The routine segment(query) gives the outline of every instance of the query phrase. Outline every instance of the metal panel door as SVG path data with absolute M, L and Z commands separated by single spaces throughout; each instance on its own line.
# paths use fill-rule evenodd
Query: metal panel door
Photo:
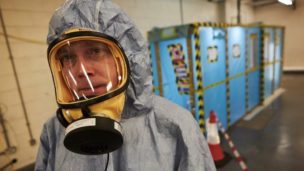
M 274 64 L 273 66 L 274 58 L 274 29 L 272 28 L 263 28 L 264 30 L 264 40 L 263 38 L 264 44 L 264 82 L 265 86 L 264 91 L 264 99 L 272 95 L 273 91 L 274 73 Z
M 160 55 L 161 71 L 163 91 L 163 97 L 191 111 L 191 107 L 190 103 L 189 94 L 190 83 L 189 76 L 188 60 L 187 53 L 186 38 L 179 38 L 177 39 L 167 40 L 159 42 L 159 51 Z
M 258 26 L 254 28 L 248 28 L 247 31 L 247 67 L 246 72 L 248 73 L 247 77 L 248 81 L 248 95 L 247 108 L 247 112 L 251 111 L 255 107 L 260 104 L 260 69 L 261 55 L 260 51 L 261 43 L 261 30 Z
M 225 128 L 227 128 L 226 96 L 225 73 L 225 32 L 223 28 L 204 27 L 200 27 L 200 42 L 201 61 L 202 75 L 204 94 L 204 99 L 205 121 L 209 116 L 210 112 L 213 110 L 216 114 Z
M 245 55 L 246 49 L 246 38 L 245 29 L 241 27 L 229 27 L 228 29 L 227 27 L 228 35 L 228 46 L 229 78 L 230 93 L 229 95 L 230 100 L 231 124 L 235 123 L 238 120 L 245 114 L 245 67 L 246 53 Z

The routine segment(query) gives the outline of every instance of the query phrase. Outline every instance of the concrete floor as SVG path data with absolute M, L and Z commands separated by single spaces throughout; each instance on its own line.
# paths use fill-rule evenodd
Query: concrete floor
M 249 121 L 242 120 L 228 130 L 232 140 L 243 158 L 244 158 L 248 168 L 248 170 L 257 171 L 293 171 L 304 170 L 304 111 L 304 74 L 284 74 L 282 80 L 282 87 L 287 91 L 271 105 Z M 234 159 L 222 168 L 218 169 L 220 171 L 240 171 L 242 170 L 235 159 Z M 222 137 L 222 145 L 225 150 L 232 155 L 232 153 L 224 139 Z

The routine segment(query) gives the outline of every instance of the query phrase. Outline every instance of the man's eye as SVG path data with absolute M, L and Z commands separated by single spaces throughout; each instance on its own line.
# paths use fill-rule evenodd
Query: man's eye
M 60 58 L 61 61 L 68 61 L 73 59 L 74 57 L 71 55 L 65 54 L 67 55 L 61 55 Z
M 97 55 L 101 53 L 101 49 L 99 48 L 92 48 L 89 50 L 89 54 L 92 55 Z
M 68 54 L 62 54 L 58 56 L 60 57 L 59 58 L 62 65 L 64 66 L 73 64 L 76 58 L 74 55 Z
M 92 47 L 94 48 L 90 48 L 87 52 L 87 58 L 92 60 L 96 60 L 101 59 L 104 57 L 104 52 L 101 48 L 97 47 Z

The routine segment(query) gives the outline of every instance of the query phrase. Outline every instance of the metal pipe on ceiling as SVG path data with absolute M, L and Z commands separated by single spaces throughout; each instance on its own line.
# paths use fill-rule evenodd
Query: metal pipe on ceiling
M 241 0 L 237 0 L 237 24 L 241 24 Z
M 182 0 L 180 0 L 180 14 L 181 20 L 181 24 L 184 24 L 183 11 L 183 4 Z

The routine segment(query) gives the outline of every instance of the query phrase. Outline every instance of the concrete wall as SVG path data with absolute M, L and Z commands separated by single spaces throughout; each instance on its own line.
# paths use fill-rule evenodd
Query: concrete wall
M 243 24 L 247 24 L 253 22 L 254 22 L 254 11 L 250 3 L 251 3 L 251 0 L 241 0 L 241 23 Z M 229 23 L 236 24 L 237 22 L 237 0 L 227 0 L 225 4 L 226 18 L 226 22 Z
M 22 94 L 24 98 L 25 104 L 34 138 L 38 142 L 32 146 L 29 142 L 30 138 L 21 104 L 13 71 L 6 44 L 5 44 L 2 27 L 0 31 L 0 101 L 9 135 L 11 145 L 17 147 L 17 152 L 15 153 L 0 156 L 0 167 L 13 158 L 17 158 L 18 162 L 14 166 L 12 170 L 19 168 L 34 162 L 36 156 L 42 125 L 48 118 L 52 116 L 56 109 L 53 85 L 46 57 L 46 52 L 47 46 L 45 42 L 48 27 L 48 23 L 52 13 L 63 1 L 59 0 L 46 1 L 44 0 L 2 0 L 0 3 L 3 13 L 5 25 L 8 33 L 13 56 L 16 66 Z M 235 15 L 235 11 L 231 12 L 231 8 L 235 8 L 230 1 L 234 0 L 229 0 L 229 5 L 221 5 L 203 0 L 183 0 L 182 5 L 183 16 L 181 18 L 180 1 L 176 0 L 113 0 L 119 4 L 134 21 L 145 36 L 147 31 L 155 27 L 161 27 L 173 25 L 179 25 L 182 23 L 189 23 L 199 21 L 223 21 L 223 15 L 227 16 L 229 22 Z M 6 148 L 3 135 L 3 131 L 1 128 L 0 141 L 0 152 Z M 255 17 L 250 13 L 245 12 L 247 17 L 243 20 L 250 22 Z M 226 8 L 226 12 L 222 11 Z
M 0 157 L 0 167 L 15 157 L 18 161 L 13 169 L 15 169 L 31 163 L 35 160 L 42 125 L 51 115 L 55 111 L 56 107 L 51 78 L 46 58 L 46 50 L 47 46 L 45 42 L 45 36 L 47 32 L 48 21 L 53 11 L 62 2 L 58 0 L 52 0 L 50 4 L 42 0 L 31 0 L 27 1 L 17 0 L 1 0 L 1 7 L 7 32 L 11 36 L 9 40 L 11 47 L 13 56 L 16 66 L 16 70 L 20 83 L 22 94 L 24 98 L 25 105 L 34 139 L 37 141 L 36 145 L 30 145 L 30 138 L 19 95 L 17 90 L 17 86 L 7 48 L 2 34 L 0 38 L 0 103 L 4 114 L 5 122 L 9 135 L 11 145 L 17 147 L 17 152 Z M 1 129 L 1 136 L 0 141 L 4 141 L 3 135 Z M 2 150 L 6 148 L 4 143 L 2 143 Z M 1 33 L 3 33 L 2 26 Z
M 129 1 L 121 0 L 114 0 L 118 5 L 122 7 L 125 11 L 133 20 L 137 25 L 142 33 L 146 36 L 147 32 L 154 27 L 162 27 L 175 25 L 179 25 L 183 23 L 188 23 L 200 21 L 217 21 L 218 15 L 217 4 L 208 2 L 205 0 L 182 0 L 182 9 L 183 17 L 181 17 L 181 7 L 180 0 L 127 0 Z
M 291 70 L 304 70 L 304 56 L 302 55 L 304 52 L 304 48 L 302 47 L 304 38 L 303 30 L 304 24 L 304 1 L 300 0 L 296 0 L 296 10 L 292 10 L 292 9 L 286 6 L 282 5 L 278 3 L 273 5 L 259 7 L 255 9 L 255 16 L 257 21 L 261 21 L 266 24 L 279 25 L 285 26 L 285 36 L 284 59 L 284 69 Z

